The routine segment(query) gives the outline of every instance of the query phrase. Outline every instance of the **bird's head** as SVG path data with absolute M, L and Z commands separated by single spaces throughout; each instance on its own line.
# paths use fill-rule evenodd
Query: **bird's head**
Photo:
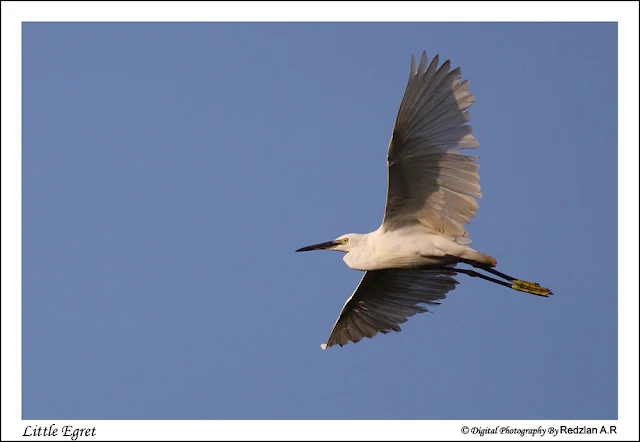
M 339 237 L 332 241 L 325 242 L 316 244 L 298 249 L 296 252 L 300 252 L 316 250 L 333 250 L 337 251 L 348 252 L 358 245 L 363 235 L 355 234 L 346 234 Z

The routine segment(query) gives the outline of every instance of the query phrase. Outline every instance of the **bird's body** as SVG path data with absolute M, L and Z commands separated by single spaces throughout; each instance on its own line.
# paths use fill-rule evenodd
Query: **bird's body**
M 344 262 L 352 269 L 366 271 L 395 268 L 417 268 L 429 266 L 448 265 L 465 260 L 484 262 L 491 265 L 493 259 L 476 251 L 465 245 L 433 233 L 421 226 L 416 225 L 394 230 L 387 230 L 382 227 L 368 234 L 349 234 L 349 243 L 356 243 L 343 257 Z
M 458 273 L 481 278 L 516 290 L 547 297 L 551 291 L 536 284 L 516 279 L 495 270 L 496 260 L 469 247 L 470 239 L 464 226 L 475 216 L 478 209 L 477 199 L 481 198 L 477 158 L 463 154 L 461 150 L 478 148 L 479 144 L 472 131 L 467 110 L 475 100 L 466 80 L 461 82 L 460 68 L 451 70 L 448 60 L 439 67 L 437 54 L 428 65 L 424 51 L 419 66 L 412 56 L 409 80 L 397 116 L 387 153 L 388 177 L 387 200 L 382 224 L 377 230 L 367 234 L 348 234 L 331 241 L 302 248 L 297 251 L 325 249 L 345 252 L 344 261 L 351 268 L 365 272 L 360 284 L 345 304 L 324 347 L 360 341 L 364 337 L 373 337 L 379 332 L 400 331 L 399 325 L 415 314 L 427 311 L 426 305 L 437 305 L 458 282 L 452 277 Z M 456 268 L 460 262 L 484 270 L 507 281 L 501 281 L 469 269 Z

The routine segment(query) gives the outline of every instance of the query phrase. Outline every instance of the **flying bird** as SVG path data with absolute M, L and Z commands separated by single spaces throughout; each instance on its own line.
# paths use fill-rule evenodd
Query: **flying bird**
M 477 199 L 481 198 L 477 158 L 460 151 L 480 146 L 470 127 L 468 109 L 475 100 L 467 80 L 461 81 L 461 68 L 450 69 L 450 59 L 439 66 L 438 54 L 428 63 L 427 53 L 423 51 L 420 63 L 412 55 L 408 83 L 400 105 L 387 153 L 388 177 L 387 199 L 382 225 L 376 230 L 366 234 L 349 233 L 330 241 L 301 248 L 295 251 L 330 250 L 345 252 L 344 261 L 350 268 L 365 272 L 359 285 L 343 307 L 326 343 L 321 348 L 358 342 L 365 337 L 371 338 L 380 332 L 401 331 L 400 325 L 413 315 L 428 311 L 427 306 L 436 305 L 459 283 L 452 277 L 459 273 L 480 278 L 516 290 L 545 297 L 553 293 L 536 283 L 516 279 L 496 270 L 497 260 L 471 248 L 469 235 L 465 228 L 478 209 Z M 478 271 L 486 271 L 501 279 L 491 277 Z M 467 264 L 473 268 L 458 268 L 458 264 Z

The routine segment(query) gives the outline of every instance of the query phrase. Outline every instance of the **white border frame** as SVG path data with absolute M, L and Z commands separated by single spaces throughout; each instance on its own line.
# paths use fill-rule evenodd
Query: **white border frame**
M 484 428 L 507 427 L 514 428 L 585 427 L 618 426 L 618 436 L 558 436 L 557 440 L 638 440 L 638 149 L 638 2 L 454 2 L 371 2 L 325 2 L 8 2 L 2 2 L 2 149 L 1 153 L 2 207 L 2 310 L 2 440 L 15 440 L 23 435 L 27 425 L 97 427 L 95 440 L 331 440 L 406 440 L 513 439 L 515 435 L 461 435 L 462 426 Z M 21 421 L 21 69 L 21 37 L 23 21 L 287 21 L 406 21 L 454 21 L 458 22 L 503 21 L 527 22 L 536 21 L 616 21 L 619 27 L 619 131 L 618 183 L 619 353 L 619 420 L 615 421 L 253 421 L 241 421 Z

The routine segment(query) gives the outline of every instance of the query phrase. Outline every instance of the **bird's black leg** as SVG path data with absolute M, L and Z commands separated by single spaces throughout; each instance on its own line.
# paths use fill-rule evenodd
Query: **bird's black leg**
M 503 282 L 493 278 L 488 277 L 472 270 L 460 269 L 455 268 L 456 272 L 464 273 L 473 277 L 477 277 L 520 291 L 544 297 L 554 294 L 549 289 L 542 287 L 536 283 L 516 279 L 498 271 L 490 267 L 474 261 L 465 260 L 461 261 L 483 270 L 484 270 L 508 281 L 510 283 Z
M 508 281 L 516 281 L 517 279 L 500 272 L 488 266 L 485 266 L 481 264 L 479 265 L 474 266 L 480 268 L 484 270 Z M 534 284 L 539 287 L 539 285 L 535 283 L 531 283 Z
M 511 284 L 482 274 L 477 272 L 473 270 L 467 269 L 454 268 L 444 267 L 443 270 L 449 270 L 456 273 L 462 273 L 472 277 L 478 277 L 485 280 L 501 285 L 511 288 Z

